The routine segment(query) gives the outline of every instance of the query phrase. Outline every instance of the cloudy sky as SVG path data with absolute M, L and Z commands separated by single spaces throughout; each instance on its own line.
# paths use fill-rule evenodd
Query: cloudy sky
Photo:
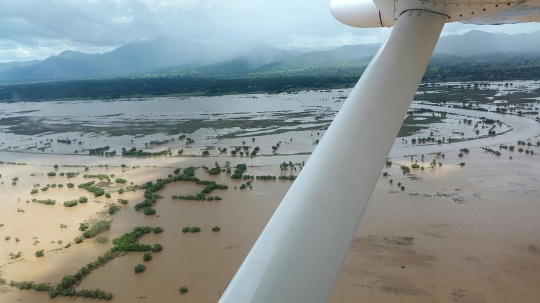
M 263 41 L 278 47 L 315 47 L 382 42 L 389 34 L 389 29 L 357 29 L 348 27 L 337 22 L 332 16 L 329 9 L 330 0 L 0 0 L 0 62 L 19 61 L 45 58 L 68 49 L 92 53 L 109 51 L 123 44 L 152 39 L 165 35 L 176 35 L 200 41 L 213 41 L 230 38 Z M 452 23 L 445 26 L 443 35 L 461 33 L 474 29 L 512 34 L 540 30 L 540 24 L 527 24 L 496 26 L 478 26 Z

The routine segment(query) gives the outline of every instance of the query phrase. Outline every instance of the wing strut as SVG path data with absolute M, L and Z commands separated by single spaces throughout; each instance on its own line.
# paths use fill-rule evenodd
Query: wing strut
M 406 11 L 399 17 L 390 37 L 375 56 L 337 115 L 296 180 L 284 198 L 219 301 L 223 303 L 326 302 L 345 257 L 367 203 L 426 68 L 447 17 L 441 14 L 422 10 Z

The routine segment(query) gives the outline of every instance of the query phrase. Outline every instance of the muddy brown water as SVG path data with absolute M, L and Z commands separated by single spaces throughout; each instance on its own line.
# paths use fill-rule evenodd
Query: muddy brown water
M 538 157 L 513 152 L 514 160 L 509 160 L 507 151 L 498 157 L 477 149 L 459 159 L 456 152 L 447 153 L 442 167 L 427 168 L 433 154 L 426 159 L 425 170 L 413 169 L 409 176 L 403 176 L 397 164 L 386 170 L 391 174 L 379 180 L 337 281 L 330 302 L 537 302 L 540 292 L 536 286 L 540 283 L 540 254 L 532 248 L 540 246 L 540 209 L 539 176 L 540 162 Z M 4 279 L 57 283 L 62 276 L 72 273 L 104 252 L 112 244 L 99 244 L 89 240 L 60 251 L 49 252 L 60 245 L 48 242 L 60 240 L 65 244 L 79 234 L 78 223 L 95 216 L 109 200 L 114 201 L 121 196 L 131 201 L 119 213 L 110 217 L 113 221 L 111 230 L 102 234 L 112 239 L 141 225 L 164 226 L 165 233 L 143 236 L 141 243 L 161 243 L 165 248 L 146 264 L 146 271 L 136 275 L 132 268 L 142 262 L 142 253 L 131 252 L 110 262 L 90 274 L 79 287 L 84 289 L 99 288 L 115 294 L 113 302 L 216 302 L 233 276 L 289 187 L 292 181 L 254 181 L 252 189 L 233 189 L 243 181 L 233 181 L 225 174 L 210 176 L 202 169 L 196 170 L 199 178 L 229 184 L 228 190 L 216 190 L 211 194 L 223 197 L 221 202 L 206 202 L 171 200 L 172 195 L 197 193 L 203 186 L 185 182 L 171 183 L 158 193 L 164 196 L 155 206 L 158 216 L 146 216 L 133 210 L 133 205 L 142 200 L 141 192 L 120 194 L 113 193 L 112 199 L 98 198 L 69 209 L 62 206 L 48 206 L 25 202 L 34 183 L 42 184 L 58 177 L 29 177 L 30 173 L 51 172 L 51 166 L 28 165 L 24 166 L 2 165 L 3 176 L 21 175 L 19 183 L 13 187 L 11 183 L 2 185 L 1 223 L 6 224 L 0 228 L 2 265 L 0 273 Z M 113 173 L 137 184 L 171 174 L 172 167 L 140 167 L 131 169 L 90 167 L 90 173 Z M 49 299 L 46 293 L 18 290 L 5 286 L 0 286 L 0 302 L 72 302 L 74 298 Z M 266 157 L 275 162 L 266 166 L 248 168 L 247 174 L 279 174 L 277 163 L 288 161 L 288 157 Z M 65 188 L 37 195 L 63 201 L 86 193 L 76 188 L 71 191 Z M 203 232 L 183 234 L 180 229 L 187 226 L 200 226 Z M 173 167 L 200 163 L 201 158 L 183 159 Z M 412 245 L 400 245 L 394 239 L 413 237 Z M 15 261 L 9 259 L 8 252 L 23 251 L 23 256 Z M 39 249 L 46 249 L 45 258 L 35 258 L 32 254 Z M 396 163 L 410 165 L 410 158 L 395 158 Z M 187 286 L 190 291 L 184 295 L 179 294 L 179 286 Z M 72 182 L 77 184 L 87 180 L 78 175 Z M 221 226 L 220 233 L 211 232 L 212 226 Z M 397 182 L 403 183 L 405 191 L 397 189 Z M 61 222 L 69 225 L 65 230 L 58 227 Z M 16 208 L 24 208 L 26 213 L 17 213 Z M 465 161 L 464 168 L 455 164 Z M 36 236 L 40 243 L 32 245 Z M 10 241 L 2 240 L 10 234 Z M 91 300 L 78 298 L 83 303 Z

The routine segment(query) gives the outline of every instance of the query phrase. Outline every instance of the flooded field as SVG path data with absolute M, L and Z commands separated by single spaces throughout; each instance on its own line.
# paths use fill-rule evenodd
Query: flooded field
M 95 298 L 110 299 L 114 302 L 216 302 L 249 251 L 342 104 L 350 90 L 270 95 L 229 96 L 206 98 L 158 98 L 135 100 L 52 102 L 0 104 L 0 302 L 89 302 Z M 538 91 L 538 83 L 527 81 L 478 86 L 478 91 L 485 90 L 490 102 L 416 100 L 390 153 L 392 164 L 384 167 L 329 302 L 536 302 L 540 292 L 535 285 L 540 284 L 540 177 L 540 128 L 537 99 L 528 99 Z M 419 94 L 456 94 L 443 87 L 459 84 L 446 83 L 422 89 Z M 523 98 L 521 102 L 493 103 L 514 92 Z M 134 272 L 138 263 L 146 267 L 141 273 Z M 122 155 L 123 148 L 136 154 Z M 151 260 L 143 260 L 149 252 Z

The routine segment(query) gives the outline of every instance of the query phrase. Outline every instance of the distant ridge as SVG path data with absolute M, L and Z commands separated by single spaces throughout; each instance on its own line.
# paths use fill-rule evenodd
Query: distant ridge
M 151 41 L 145 41 L 121 46 L 114 50 L 101 54 L 88 54 L 77 51 L 67 50 L 56 56 L 52 56 L 42 61 L 0 63 L 0 83 L 21 83 L 56 80 L 94 79 L 132 75 L 189 76 L 216 75 L 307 70 L 315 68 L 332 68 L 366 66 L 381 44 L 352 45 L 322 50 L 311 48 L 305 48 L 282 50 L 264 43 L 244 41 L 205 44 L 171 36 L 164 36 Z M 492 61 L 497 60 L 509 60 L 513 58 L 524 58 L 535 60 L 540 58 L 540 30 L 532 33 L 511 35 L 498 33 L 490 33 L 474 30 L 461 35 L 451 35 L 440 38 L 431 61 L 464 62 L 472 60 Z

